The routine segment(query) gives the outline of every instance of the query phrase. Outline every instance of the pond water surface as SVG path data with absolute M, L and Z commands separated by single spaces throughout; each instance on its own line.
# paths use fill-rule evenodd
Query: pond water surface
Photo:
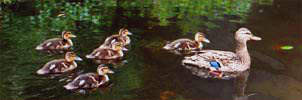
M 242 5 L 237 9 L 229 9 L 219 8 L 220 5 L 216 5 L 203 3 L 201 4 L 192 2 L 185 0 L 174 3 L 154 0 L 151 2 L 136 1 L 127 0 L 123 2 L 112 0 L 104 0 L 104 4 L 100 7 L 88 7 L 83 10 L 78 5 L 72 6 L 65 6 L 64 10 L 56 10 L 63 3 L 50 2 L 58 5 L 56 6 L 48 5 L 41 2 L 22 2 L 11 5 L 4 5 L 1 10 L 0 43 L 0 98 L 5 99 L 27 100 L 40 99 L 85 99 L 130 100 L 135 99 L 139 100 L 143 99 L 152 100 L 156 99 L 167 100 L 247 100 L 297 100 L 302 99 L 302 59 L 301 0 L 243 0 L 239 2 L 233 1 L 234 5 L 229 6 L 226 4 L 225 8 L 236 6 L 235 3 Z M 38 76 L 35 72 L 45 64 L 53 59 L 62 58 L 63 54 L 52 54 L 40 52 L 33 48 L 46 39 L 60 36 L 61 31 L 66 30 L 72 30 L 78 37 L 73 39 L 74 45 L 73 49 L 79 56 L 83 58 L 102 43 L 106 37 L 117 33 L 122 26 L 128 28 L 134 35 L 130 36 L 131 40 L 129 51 L 125 53 L 123 60 L 128 61 L 122 64 L 112 65 L 117 67 L 114 68 L 115 74 L 110 75 L 110 86 L 84 92 L 67 91 L 63 87 L 72 77 L 82 73 L 95 72 L 98 65 L 87 59 L 78 63 L 78 68 L 74 71 L 66 75 L 56 76 Z M 241 27 L 247 27 L 257 36 L 262 37 L 262 41 L 248 41 L 248 47 L 252 60 L 251 70 L 241 78 L 226 80 L 200 78 L 181 65 L 181 61 L 183 57 L 164 50 L 162 48 L 166 42 L 185 37 L 192 38 L 197 31 L 204 32 L 211 43 L 205 45 L 205 49 L 227 50 L 234 51 L 235 44 L 234 37 L 234 32 Z M 74 14 L 74 10 L 78 11 L 82 14 L 74 18 L 69 14 Z M 203 11 L 198 11 L 204 8 L 197 8 L 196 4 L 209 9 Z M 246 98 L 241 92 L 245 92 L 246 95 L 256 93 Z M 67 15 L 55 16 L 62 13 Z M 70 0 L 71 3 L 78 0 Z M 136 6 L 144 4 L 148 6 Z M 113 3 L 117 5 L 109 6 Z M 81 13 L 86 13 L 91 15 L 86 15 Z M 40 6 L 34 6 L 40 3 Z M 85 7 L 85 4 L 79 5 Z M 101 13 L 100 17 L 96 16 Z

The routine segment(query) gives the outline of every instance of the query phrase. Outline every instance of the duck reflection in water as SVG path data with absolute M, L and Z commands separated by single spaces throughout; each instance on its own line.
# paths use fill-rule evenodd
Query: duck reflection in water
M 65 49 L 50 49 L 40 50 L 40 52 L 52 55 L 63 54 L 72 50 L 72 46 L 71 48 Z
M 245 89 L 247 85 L 248 78 L 250 71 L 248 70 L 241 73 L 237 73 L 239 74 L 236 78 L 235 76 L 235 81 L 234 85 L 235 89 L 233 97 L 233 100 L 248 100 L 249 97 L 256 94 L 257 93 L 245 94 Z
M 220 74 L 223 76 L 218 76 L 215 74 L 213 74 L 206 69 L 202 68 L 200 68 L 193 66 L 186 65 L 185 68 L 189 69 L 192 73 L 192 74 L 200 77 L 201 78 L 215 79 L 224 80 L 230 80 L 234 79 L 234 85 L 233 100 L 248 100 L 249 97 L 253 95 L 255 95 L 255 93 L 249 94 L 245 94 L 245 90 L 247 85 L 248 78 L 249 76 L 250 70 L 248 70 L 241 72 L 235 72 L 231 73 L 223 72 Z

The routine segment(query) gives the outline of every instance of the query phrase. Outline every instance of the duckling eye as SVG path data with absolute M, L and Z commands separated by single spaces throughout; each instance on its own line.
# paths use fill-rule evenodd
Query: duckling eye
M 244 33 L 250 35 L 252 34 L 249 32 Z

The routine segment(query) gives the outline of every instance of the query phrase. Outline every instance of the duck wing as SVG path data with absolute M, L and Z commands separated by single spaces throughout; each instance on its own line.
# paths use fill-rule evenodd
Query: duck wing
M 189 57 L 185 57 L 185 58 L 182 62 L 183 65 L 190 65 L 197 66 L 202 68 L 206 68 L 213 69 L 219 71 L 223 71 L 227 72 L 230 71 L 234 71 L 235 69 L 234 67 L 236 66 L 238 62 L 238 58 L 235 53 L 226 51 L 208 50 L 202 50 L 197 54 Z
M 64 40 L 61 38 L 51 38 L 53 39 L 49 39 L 40 44 L 36 47 L 37 50 L 48 49 L 58 49 L 58 48 L 63 46 L 64 44 Z
M 94 50 L 90 55 L 89 55 L 85 57 L 90 58 L 105 59 L 115 59 L 117 54 L 117 52 L 110 48 L 98 48 Z
M 87 74 L 83 74 L 77 77 L 71 82 L 64 86 L 67 90 L 70 90 L 82 88 L 93 88 L 97 87 L 98 81 L 94 79 L 96 78 L 93 78 L 99 76 L 95 73 L 85 73 Z
M 56 73 L 60 73 L 64 68 L 65 70 L 66 65 L 64 65 L 65 63 L 65 59 L 56 59 L 58 60 L 54 60 L 47 63 L 40 69 L 37 71 L 37 74 L 43 75 L 44 74 Z

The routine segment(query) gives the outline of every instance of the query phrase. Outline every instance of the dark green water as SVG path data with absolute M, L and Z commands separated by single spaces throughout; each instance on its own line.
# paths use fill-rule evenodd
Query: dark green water
M 1 21 L 0 28 L 0 99 L 8 100 L 39 99 L 85 99 L 130 100 L 135 99 L 139 100 L 144 99 L 151 100 L 156 99 L 169 100 L 231 100 L 240 95 L 239 91 L 242 84 L 246 85 L 245 94 L 257 93 L 249 97 L 249 100 L 298 100 L 302 98 L 302 51 L 301 10 L 302 5 L 300 0 L 243 0 L 239 1 L 225 0 L 203 0 L 196 2 L 185 0 L 166 1 L 156 0 L 127 0 L 123 1 L 117 0 L 105 0 L 101 1 L 93 0 L 87 0 L 86 2 L 79 0 L 66 0 L 69 2 L 55 1 L 46 1 L 43 0 L 34 2 L 25 1 L 16 3 L 11 5 L 1 5 L 0 16 Z M 50 54 L 37 51 L 34 48 L 41 42 L 49 38 L 58 37 L 63 30 L 72 30 L 78 37 L 73 39 L 74 45 L 73 50 L 83 58 L 95 48 L 96 48 L 104 41 L 106 37 L 117 33 L 121 27 L 127 27 L 134 35 L 130 37 L 132 42 L 123 59 L 128 61 L 127 63 L 118 65 L 118 67 L 113 69 L 116 73 L 110 76 L 111 82 L 111 86 L 89 91 L 84 94 L 78 92 L 66 91 L 63 87 L 71 77 L 82 73 L 95 72 L 98 65 L 87 59 L 78 63 L 78 68 L 70 74 L 55 77 L 51 76 L 39 76 L 34 73 L 50 60 L 62 58 L 63 54 Z M 198 31 L 204 32 L 211 43 L 206 45 L 206 49 L 228 50 L 233 52 L 235 44 L 234 38 L 234 32 L 241 27 L 247 27 L 256 35 L 263 38 L 261 41 L 252 41 L 248 42 L 248 47 L 252 60 L 251 69 L 246 81 L 239 85 L 233 80 L 204 79 L 197 76 L 193 75 L 191 71 L 180 65 L 183 57 L 174 54 L 161 49 L 166 42 L 184 37 L 193 38 L 195 33 Z M 66 16 L 56 16 L 62 13 Z

